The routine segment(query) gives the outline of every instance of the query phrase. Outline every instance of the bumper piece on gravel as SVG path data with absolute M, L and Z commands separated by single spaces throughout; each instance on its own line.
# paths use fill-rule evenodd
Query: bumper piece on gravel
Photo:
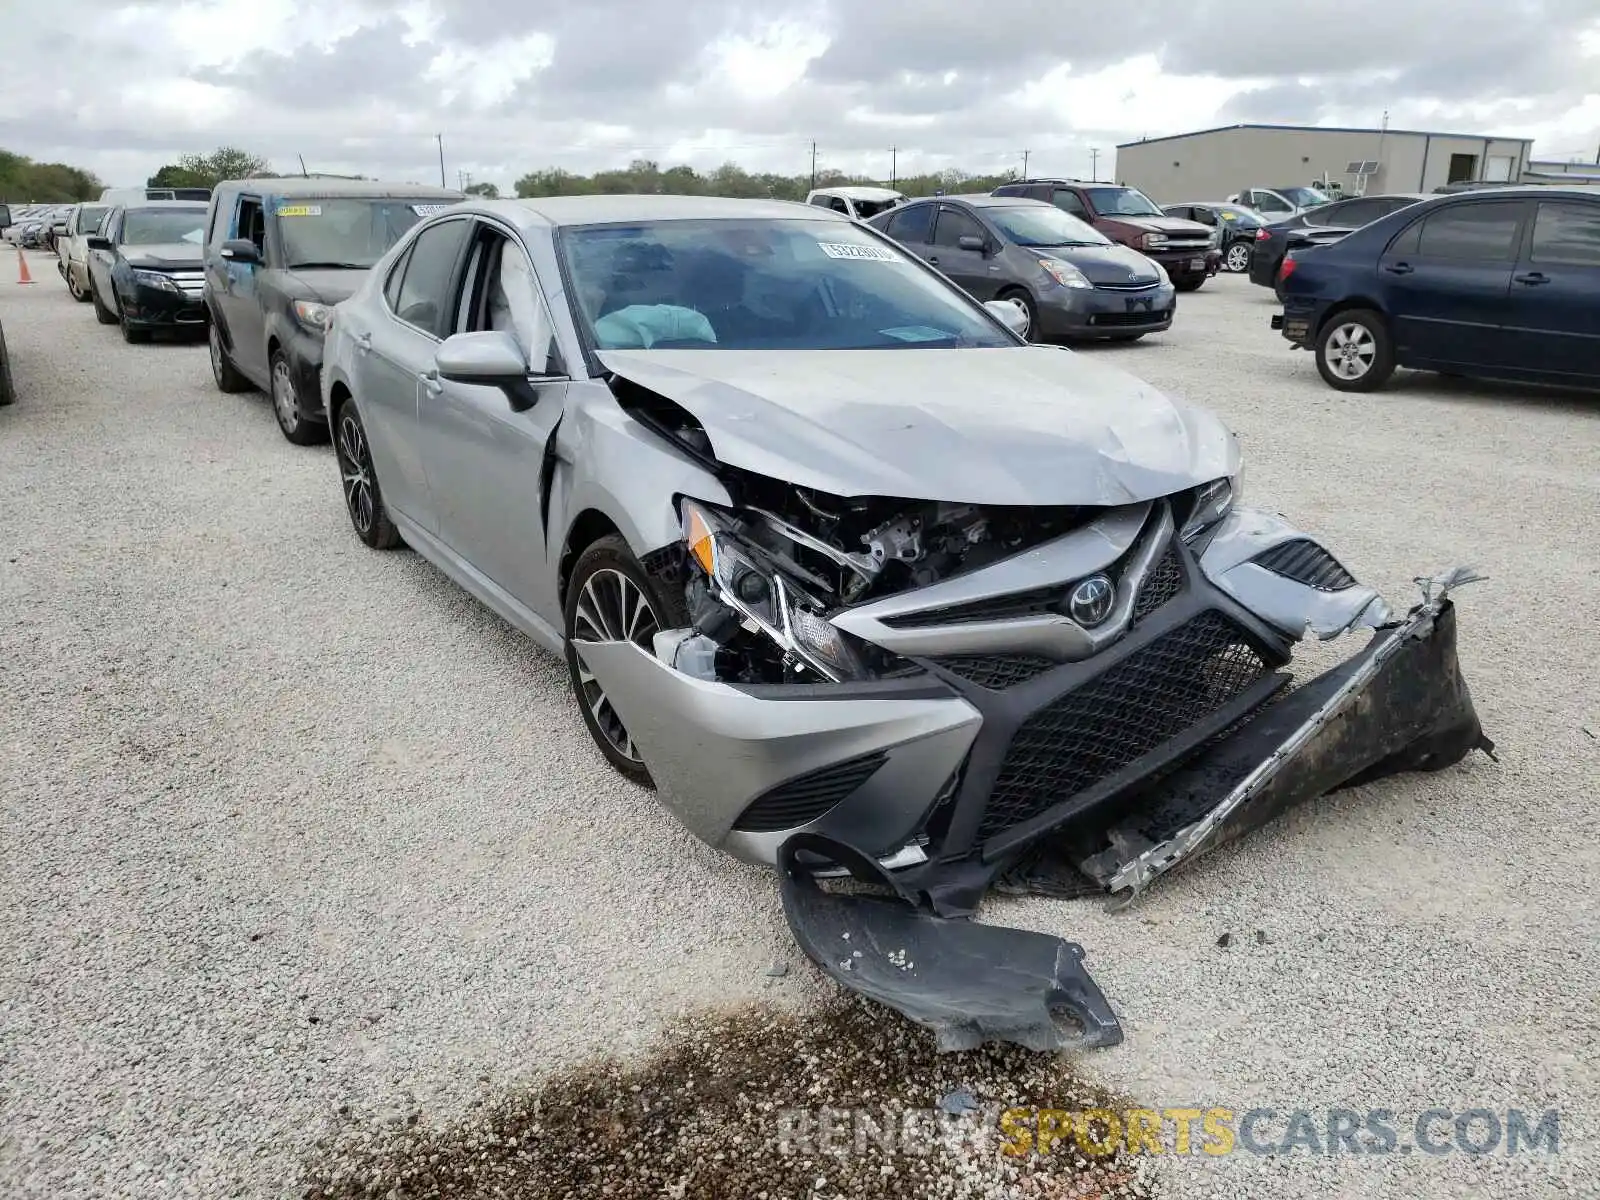
M 895 1009 L 935 1033 L 939 1051 L 970 1050 L 991 1041 L 1009 1042 L 1040 1052 L 1112 1046 L 1124 1040 L 1120 1026 L 1103 993 L 1082 967 L 1083 947 L 1046 934 L 939 917 L 908 902 L 908 898 L 824 892 L 798 857 L 806 850 L 849 866 L 853 875 L 900 892 L 890 875 L 868 857 L 828 838 L 798 833 L 779 852 L 783 904 L 792 932 L 803 951 L 823 972 L 847 988 Z

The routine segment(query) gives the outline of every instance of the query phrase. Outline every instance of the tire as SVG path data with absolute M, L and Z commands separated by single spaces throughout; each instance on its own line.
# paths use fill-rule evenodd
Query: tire
M 151 337 L 151 332 L 146 329 L 137 328 L 130 324 L 126 317 L 121 317 L 119 321 L 124 341 L 130 344 L 140 344 L 147 343 Z
M 299 412 L 297 394 L 287 356 L 281 348 L 274 348 L 269 360 L 272 386 L 270 395 L 274 414 L 281 431 L 288 441 L 299 446 L 318 444 L 330 439 L 326 424 L 308 419 Z
M 626 623 L 633 623 L 631 640 L 649 650 L 654 631 L 687 626 L 689 618 L 683 595 L 671 592 L 647 574 L 619 535 L 610 535 L 596 541 L 581 553 L 573 568 L 564 606 L 565 653 L 575 697 L 588 733 L 610 765 L 622 775 L 646 787 L 655 787 L 648 770 L 596 681 L 581 664 L 574 642 L 578 637 L 588 640 L 619 640 Z M 630 588 L 633 597 L 645 603 L 645 612 L 629 606 Z
M 70 264 L 65 271 L 66 280 L 69 292 L 76 301 L 83 303 L 89 302 L 91 297 L 88 291 L 78 282 Z
M 1325 322 L 1318 335 L 1315 351 L 1318 370 L 1327 384 L 1337 390 L 1349 392 L 1370 392 L 1382 386 L 1394 372 L 1395 362 L 1392 343 L 1385 319 L 1381 314 L 1370 310 L 1353 309 L 1337 313 Z
M 222 336 L 214 316 L 208 322 L 207 340 L 214 381 L 220 391 L 231 394 L 252 390 L 252 385 L 233 365 L 222 342 Z
M 1195 292 L 1205 283 L 1207 277 L 1203 275 L 1198 276 L 1187 276 L 1179 280 L 1174 280 L 1174 287 L 1177 292 Z
M 402 544 L 401 536 L 388 515 L 370 455 L 370 448 L 361 418 L 353 400 L 347 400 L 338 410 L 334 417 L 338 433 L 335 439 L 335 448 L 347 510 L 357 535 L 368 547 L 378 550 L 392 549 Z
M 0 407 L 11 405 L 15 402 L 15 393 L 10 366 L 9 353 L 4 338 L 3 330 L 0 330 Z
M 1028 313 L 1029 319 L 1029 325 L 1026 337 L 1029 342 L 1036 342 L 1040 340 L 1040 336 L 1038 328 L 1038 313 L 1037 306 L 1030 293 L 1020 288 L 1010 288 L 1002 291 L 997 295 L 996 299 L 1012 300 L 1022 305 Z
M 101 300 L 91 277 L 90 284 L 90 297 L 98 323 L 105 325 L 115 325 L 120 323 L 118 316 L 109 309 Z
M 1224 269 L 1232 273 L 1243 273 L 1248 271 L 1250 265 L 1251 247 L 1247 242 L 1237 241 L 1230 245 L 1224 254 L 1223 263 Z

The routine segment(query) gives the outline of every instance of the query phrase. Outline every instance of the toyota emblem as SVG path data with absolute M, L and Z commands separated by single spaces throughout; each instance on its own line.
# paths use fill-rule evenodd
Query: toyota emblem
M 1110 615 L 1115 601 L 1115 588 L 1109 577 L 1104 574 L 1097 574 L 1078 583 L 1071 591 L 1068 603 L 1070 614 L 1077 623 L 1088 629 L 1102 624 Z

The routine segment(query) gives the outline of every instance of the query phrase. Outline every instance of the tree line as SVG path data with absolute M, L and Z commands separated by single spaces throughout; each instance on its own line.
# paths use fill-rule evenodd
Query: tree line
M 93 173 L 64 163 L 39 163 L 25 156 L 0 149 L 0 201 L 19 203 L 67 203 L 97 198 L 104 186 Z
M 514 182 L 514 195 L 524 198 L 563 195 L 651 193 L 802 200 L 812 187 L 856 185 L 891 186 L 909 196 L 988 191 L 1017 177 L 1015 172 L 977 175 L 954 169 L 887 180 L 851 175 L 835 170 L 792 175 L 750 172 L 731 161 L 705 173 L 685 164 L 663 168 L 655 161 L 637 158 L 624 169 L 608 169 L 586 175 L 551 166 L 525 174 Z M 93 173 L 62 163 L 37 163 L 26 157 L 0 150 L 0 199 L 24 202 L 67 202 L 96 199 L 104 186 Z M 153 187 L 214 187 L 222 181 L 272 172 L 268 159 L 236 147 L 224 146 L 206 154 L 186 154 L 156 171 L 145 183 Z M 464 188 L 468 193 L 498 199 L 501 190 L 492 182 L 475 182 Z

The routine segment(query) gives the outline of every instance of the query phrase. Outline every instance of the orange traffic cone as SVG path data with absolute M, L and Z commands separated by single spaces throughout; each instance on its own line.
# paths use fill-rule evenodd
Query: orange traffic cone
M 33 283 L 29 270 L 26 258 L 20 244 L 17 248 L 19 267 L 19 274 L 18 281 L 19 285 L 27 285 Z

